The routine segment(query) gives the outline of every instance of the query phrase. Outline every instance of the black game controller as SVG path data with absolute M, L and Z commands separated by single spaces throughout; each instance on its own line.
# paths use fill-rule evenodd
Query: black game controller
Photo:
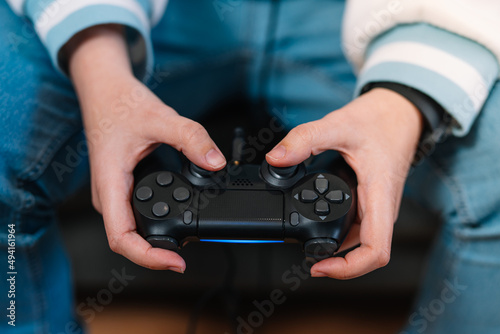
M 152 246 L 176 251 L 188 241 L 251 243 L 298 242 L 302 244 L 307 257 L 319 260 L 333 256 L 345 238 L 356 215 L 356 199 L 355 182 L 347 183 L 337 176 L 327 173 L 317 173 L 307 174 L 305 164 L 282 168 L 273 167 L 265 161 L 260 165 L 244 164 L 234 161 L 221 171 L 211 172 L 203 169 L 189 162 L 185 164 L 180 174 L 168 171 L 155 172 L 145 177 L 137 183 L 133 193 L 133 205 L 138 231 Z

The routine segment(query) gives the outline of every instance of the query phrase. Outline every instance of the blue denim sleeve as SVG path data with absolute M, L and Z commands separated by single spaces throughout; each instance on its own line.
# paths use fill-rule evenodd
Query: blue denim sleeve
M 423 23 L 399 25 L 374 39 L 367 48 L 365 62 L 359 73 L 357 85 L 356 96 L 360 93 L 361 89 L 370 83 L 379 82 L 392 82 L 402 84 L 421 91 L 435 100 L 453 117 L 453 134 L 457 136 L 463 136 L 468 133 L 473 123 L 483 106 L 499 74 L 499 65 L 495 56 L 485 47 L 471 40 L 445 30 Z
M 146 80 L 153 66 L 153 55 L 150 34 L 151 27 L 160 19 L 166 6 L 167 0 L 7 0 L 12 9 L 19 15 L 23 15 L 31 20 L 40 39 L 46 47 L 54 66 L 65 75 L 65 60 L 60 52 L 62 47 L 77 33 L 92 26 L 103 24 L 119 24 L 125 26 L 130 55 L 135 75 L 141 79 Z

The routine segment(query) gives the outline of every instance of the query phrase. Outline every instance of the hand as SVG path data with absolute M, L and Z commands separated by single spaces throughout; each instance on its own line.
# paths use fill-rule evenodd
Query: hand
M 386 265 L 389 261 L 390 257 L 393 226 L 398 214 L 405 181 L 415 153 L 422 130 L 422 116 L 416 107 L 402 96 L 389 90 L 377 88 L 361 96 L 349 104 L 319 120 L 301 125 L 293 129 L 266 157 L 267 161 L 274 166 L 281 167 L 297 164 L 308 158 L 311 154 L 316 155 L 328 150 L 338 150 L 356 174 L 358 182 L 358 217 L 340 251 L 360 244 L 360 246 L 347 254 L 344 258 L 329 258 L 316 263 L 311 269 L 311 275 L 315 277 L 327 276 L 339 279 L 348 279 L 360 276 Z
M 126 257 L 137 264 L 153 269 L 168 269 L 183 273 L 185 269 L 185 262 L 177 253 L 159 248 L 154 248 L 136 232 L 136 225 L 130 202 L 133 185 L 133 171 L 138 162 L 150 153 L 161 143 L 165 143 L 183 152 L 186 157 L 197 165 L 208 170 L 218 170 L 225 166 L 225 159 L 206 131 L 200 124 L 179 115 L 155 96 L 152 92 L 132 75 L 124 41 L 119 27 L 111 26 L 99 26 L 84 32 L 84 36 L 77 36 L 76 46 L 70 45 L 68 52 L 71 56 L 69 65 L 71 76 L 78 94 L 88 141 L 93 205 L 102 214 L 110 247 L 114 251 Z

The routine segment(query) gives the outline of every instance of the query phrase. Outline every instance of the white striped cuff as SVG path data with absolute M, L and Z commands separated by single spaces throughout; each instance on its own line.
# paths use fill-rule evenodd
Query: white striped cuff
M 394 82 L 406 85 L 421 91 L 434 99 L 456 120 L 457 126 L 453 130 L 455 135 L 462 136 L 467 134 L 486 100 L 498 75 L 499 67 L 495 57 L 485 48 L 474 42 L 448 32 L 423 24 L 416 24 L 397 28 L 379 38 L 370 46 L 368 57 L 359 74 L 357 89 L 357 95 L 366 84 L 374 82 Z

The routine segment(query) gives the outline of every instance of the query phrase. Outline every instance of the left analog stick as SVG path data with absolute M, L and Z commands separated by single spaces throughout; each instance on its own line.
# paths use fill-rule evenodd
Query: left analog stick
M 206 170 L 192 163 L 190 165 L 190 170 L 191 174 L 197 177 L 204 178 L 212 176 L 214 173 L 214 172 Z

